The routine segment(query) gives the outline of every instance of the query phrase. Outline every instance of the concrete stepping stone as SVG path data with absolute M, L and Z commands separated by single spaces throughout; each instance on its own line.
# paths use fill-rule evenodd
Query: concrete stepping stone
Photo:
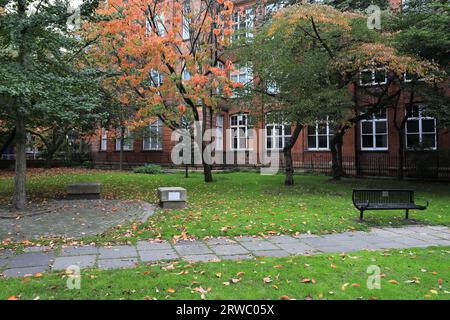
M 107 259 L 124 258 L 128 258 L 137 257 L 138 255 L 136 248 L 133 246 L 114 246 L 109 248 L 105 247 L 100 247 L 99 250 L 99 259 Z
M 34 267 L 14 268 L 8 269 L 3 271 L 2 274 L 7 277 L 23 277 L 29 275 L 34 275 L 37 273 L 42 273 L 47 272 L 49 268 L 46 266 L 34 266 Z
M 182 258 L 190 262 L 201 262 L 216 261 L 220 261 L 220 259 L 218 256 L 211 254 L 203 254 L 201 255 L 192 255 L 182 256 Z
M 57 257 L 54 262 L 52 268 L 52 270 L 65 270 L 69 267 L 74 265 L 80 267 L 81 269 L 86 268 L 93 268 L 95 265 L 96 259 L 96 255 L 86 255 L 82 256 L 75 256 Z
M 169 243 L 165 242 L 157 243 L 153 243 L 146 241 L 138 241 L 137 244 L 137 250 L 140 251 L 159 250 L 167 250 L 172 248 L 172 247 Z
M 98 263 L 98 268 L 103 270 L 108 269 L 115 269 L 132 268 L 136 266 L 138 262 L 139 261 L 135 258 L 124 258 L 120 259 L 107 259 L 99 260 Z
M 211 248 L 216 254 L 224 256 L 230 255 L 247 254 L 249 253 L 249 251 L 240 245 L 236 244 L 232 244 L 228 245 L 217 245 L 211 246 Z
M 168 260 L 174 260 L 179 259 L 179 257 L 173 249 L 169 249 L 171 250 L 165 250 L 145 251 L 141 251 L 139 252 L 140 258 L 142 262 L 154 262 Z
M 8 266 L 10 268 L 17 268 L 32 267 L 43 266 L 48 267 L 51 263 L 55 257 L 53 253 L 26 253 L 20 254 L 15 256 L 10 259 Z

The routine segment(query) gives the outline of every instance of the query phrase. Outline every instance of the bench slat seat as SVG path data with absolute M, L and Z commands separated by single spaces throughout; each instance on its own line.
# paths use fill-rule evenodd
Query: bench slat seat
M 407 220 L 409 216 L 409 210 L 425 210 L 428 206 L 428 200 L 426 205 L 419 205 L 414 202 L 414 190 L 380 189 L 354 189 L 353 192 L 352 198 L 354 206 L 360 211 L 360 221 L 363 221 L 363 214 L 365 210 L 405 210 Z

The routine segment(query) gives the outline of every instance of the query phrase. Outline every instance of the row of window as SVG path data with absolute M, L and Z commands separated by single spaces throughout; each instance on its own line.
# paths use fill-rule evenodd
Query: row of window
M 408 117 L 406 125 L 406 145 L 408 149 L 437 149 L 437 144 L 436 135 L 437 135 L 435 118 L 426 115 L 422 106 L 414 106 L 407 109 Z M 377 114 L 372 115 L 369 119 L 360 120 L 361 150 L 366 151 L 383 151 L 388 150 L 388 125 L 387 114 L 385 110 Z M 249 129 L 249 120 L 247 114 L 235 114 L 230 117 L 230 145 L 232 150 L 249 150 L 249 140 L 251 133 Z M 324 121 L 317 121 L 315 125 L 307 126 L 307 140 L 308 150 L 330 150 L 330 141 L 334 133 L 333 129 L 328 118 Z M 265 145 L 268 150 L 283 149 L 291 137 L 291 125 L 287 123 L 267 123 L 265 127 Z M 143 139 L 143 150 L 162 150 L 163 122 L 159 119 L 148 126 L 148 131 Z M 216 120 L 216 150 L 223 150 L 223 140 L 224 120 L 222 115 L 217 115 Z M 128 151 L 132 150 L 134 141 L 128 129 L 124 132 L 124 150 Z M 106 129 L 102 129 L 101 146 L 100 151 L 106 151 L 108 138 Z M 122 140 L 118 137 L 115 141 L 115 150 L 120 150 Z
M 147 151 L 158 151 L 162 150 L 163 125 L 162 120 L 158 119 L 149 125 L 145 134 L 143 141 L 142 149 Z M 123 141 L 124 141 L 123 150 L 128 151 L 134 150 L 133 149 L 134 140 L 128 128 L 124 130 Z M 108 138 L 108 134 L 106 129 L 102 129 L 100 151 L 107 151 Z M 121 143 L 122 139 L 118 136 L 115 140 L 115 150 L 118 151 L 121 149 Z M 116 129 L 117 132 L 120 132 L 120 129 Z

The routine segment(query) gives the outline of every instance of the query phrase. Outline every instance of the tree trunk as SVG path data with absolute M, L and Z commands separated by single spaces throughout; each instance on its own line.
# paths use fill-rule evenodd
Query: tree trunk
M 16 119 L 16 137 L 15 160 L 15 172 L 14 187 L 12 203 L 15 209 L 19 210 L 23 210 L 26 206 L 26 132 L 24 120 L 23 115 L 17 112 Z
M 290 185 L 294 185 L 294 178 L 293 180 L 294 170 L 292 156 L 292 147 L 290 148 L 284 148 L 283 151 L 285 163 L 285 170 L 286 174 L 285 179 L 285 185 L 290 186 Z
M 45 166 L 46 169 L 51 169 L 53 164 L 53 160 L 55 151 L 47 151 L 46 155 L 45 156 L 46 161 L 44 166 Z
M 403 126 L 397 130 L 398 134 L 399 145 L 398 146 L 398 161 L 397 176 L 398 180 L 403 180 L 404 178 L 404 169 L 403 171 L 405 159 L 404 158 L 404 126 Z
M 207 114 L 205 105 L 203 103 L 202 108 L 202 127 L 200 133 L 201 131 L 201 152 L 202 162 L 204 177 L 204 181 L 208 183 L 213 181 L 212 172 L 212 165 L 206 163 L 205 161 L 204 154 L 204 150 L 206 149 L 207 145 L 205 141 L 204 142 L 204 137 L 206 130 L 206 124 Z M 209 124 L 212 125 L 212 123 Z
M 335 180 L 340 180 L 343 175 L 345 174 L 343 169 L 342 158 L 343 131 L 344 130 L 337 130 L 332 139 L 330 142 L 330 146 L 332 158 L 332 179 Z
M 123 165 L 124 147 L 124 135 L 125 131 L 123 127 L 121 127 L 120 132 L 120 143 L 119 160 L 119 171 L 122 171 L 123 169 Z
M 283 150 L 285 165 L 285 174 L 286 172 L 285 181 L 284 185 L 289 186 L 294 185 L 294 171 L 292 155 L 292 149 L 296 142 L 301 131 L 303 127 L 299 122 L 297 122 L 293 133 L 287 144 L 285 146 Z

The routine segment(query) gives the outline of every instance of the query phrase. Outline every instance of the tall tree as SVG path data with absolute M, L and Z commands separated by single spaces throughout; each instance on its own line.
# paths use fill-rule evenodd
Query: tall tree
M 231 89 L 237 84 L 232 84 L 226 75 L 233 68 L 224 55 L 224 48 L 228 46 L 230 41 L 233 6 L 232 1 L 212 0 L 178 1 L 136 0 L 129 1 L 121 0 L 113 0 L 108 2 L 108 6 L 99 12 L 110 17 L 109 21 L 101 22 L 90 27 L 89 31 L 93 39 L 99 39 L 90 52 L 95 62 L 115 76 L 108 80 L 123 88 L 121 99 L 136 106 L 136 111 L 130 123 L 136 126 L 147 125 L 152 118 L 159 117 L 165 125 L 174 130 L 182 127 L 182 123 L 186 118 L 197 123 L 197 132 L 204 134 L 212 124 L 209 120 L 221 99 L 231 96 Z M 200 147 L 205 182 L 212 181 L 212 166 L 206 162 L 203 154 L 208 142 L 203 140 Z
M 32 129 L 44 124 L 45 120 L 53 117 L 76 122 L 80 108 L 86 113 L 95 113 L 93 108 L 98 105 L 100 97 L 92 95 L 93 90 L 85 90 L 85 85 L 95 83 L 96 74 L 90 70 L 83 69 L 79 58 L 84 52 L 85 44 L 77 35 L 75 28 L 68 21 L 73 14 L 69 1 L 57 1 L 43 0 L 38 2 L 27 0 L 5 0 L 1 2 L 0 19 L 0 103 L 2 107 L 0 111 L 0 119 L 12 124 L 15 128 L 15 177 L 13 198 L 12 202 L 16 209 L 23 209 L 26 205 L 26 129 Z M 97 1 L 84 1 L 80 7 L 80 19 L 87 18 L 95 9 Z
M 383 43 L 383 35 L 366 27 L 366 17 L 361 14 L 339 11 L 329 6 L 321 5 L 297 4 L 288 7 L 275 14 L 270 22 L 265 24 L 254 38 L 245 45 L 240 56 L 254 66 L 255 72 L 259 75 L 256 88 L 265 83 L 277 87 L 277 91 L 255 89 L 254 93 L 274 97 L 282 103 L 274 108 L 279 112 L 290 115 L 292 121 L 301 125 L 311 125 L 317 119 L 325 120 L 327 115 L 334 134 L 330 142 L 332 157 L 332 173 L 334 179 L 338 179 L 343 175 L 342 158 L 342 143 L 345 132 L 356 123 L 391 105 L 398 93 L 393 88 L 395 80 L 407 71 L 427 78 L 427 82 L 434 83 L 433 73 L 437 68 L 429 62 L 399 53 L 393 48 Z M 388 81 L 380 85 L 358 88 L 362 70 L 379 68 L 382 65 L 386 70 Z M 293 184 L 288 148 L 293 147 L 290 143 L 285 147 L 286 167 L 286 184 Z M 349 83 L 354 88 L 352 96 L 347 94 Z M 297 135 L 293 135 L 290 142 L 295 143 Z

